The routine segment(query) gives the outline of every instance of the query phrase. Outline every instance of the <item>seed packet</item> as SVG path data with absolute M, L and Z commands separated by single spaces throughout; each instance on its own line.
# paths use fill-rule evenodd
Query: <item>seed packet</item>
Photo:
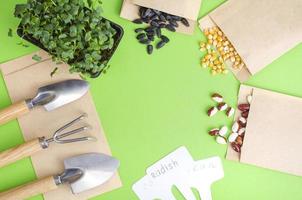
M 37 153 L 31 157 L 33 167 L 38 178 L 42 178 L 51 175 L 63 172 L 63 162 L 65 158 L 72 156 L 91 152 L 104 153 L 110 155 L 111 151 L 97 113 L 90 93 L 87 93 L 84 97 L 63 107 L 47 113 L 43 108 L 37 108 L 32 110 L 30 114 L 17 118 L 25 141 L 29 141 L 35 138 L 45 136 L 50 139 L 54 132 L 65 123 L 85 112 L 88 116 L 87 119 L 77 126 L 90 125 L 93 130 L 82 134 L 96 137 L 98 141 L 92 142 L 73 143 L 61 145 L 59 144 L 51 146 L 46 152 Z M 4 79 L 12 102 L 17 102 L 23 99 L 35 96 L 38 88 L 45 85 L 68 79 L 81 79 L 77 73 L 70 74 L 68 68 L 70 67 L 66 64 L 57 65 L 45 51 L 40 50 L 33 53 L 1 64 L 0 67 Z M 77 195 L 73 195 L 68 185 L 60 187 L 57 190 L 44 193 L 44 200 L 80 200 L 87 199 L 118 188 L 122 186 L 118 173 L 116 175 L 103 185 Z M 50 74 L 56 66 L 60 67 L 57 73 L 51 77 Z M 33 60 L 32 57 L 36 55 L 40 57 L 40 61 Z
M 239 70 L 235 70 L 231 69 L 240 81 L 244 81 L 261 70 L 276 59 L 292 48 L 301 43 L 302 39 L 302 0 L 290 0 L 285 2 L 280 0 L 252 1 L 248 0 L 229 0 L 203 18 L 199 22 L 199 27 L 203 30 L 217 25 L 227 37 L 241 57 L 246 66 Z
M 154 9 L 168 13 L 174 15 L 186 18 L 188 21 L 190 25 L 189 27 L 183 26 L 185 25 L 180 24 L 176 31 L 179 32 L 187 34 L 193 34 L 194 32 L 202 0 L 185 0 L 187 1 L 179 0 L 167 0 L 163 1 L 159 0 L 124 0 L 123 3 L 120 15 L 121 17 L 132 21 L 140 16 L 138 14 L 139 6 L 146 7 Z
M 302 138 L 301 122 L 302 116 L 302 98 L 287 95 L 253 87 L 242 85 L 240 88 L 238 100 L 238 105 L 247 102 L 247 96 L 251 95 L 252 99 L 250 103 L 249 113 L 245 130 L 243 142 L 240 153 L 235 152 L 230 144 L 227 153 L 226 158 L 230 160 L 253 165 L 286 173 L 299 176 L 302 176 L 302 158 L 299 153 L 302 152 L 302 146 L 300 142 Z M 235 119 L 237 119 L 240 115 L 240 111 L 236 110 Z

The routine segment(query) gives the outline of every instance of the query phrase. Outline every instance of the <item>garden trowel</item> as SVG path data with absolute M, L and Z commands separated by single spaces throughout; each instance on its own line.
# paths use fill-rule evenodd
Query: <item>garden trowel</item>
M 65 169 L 62 174 L 48 177 L 37 181 L 32 183 L 27 184 L 5 192 L 0 193 L 0 200 L 22 200 L 36 195 L 41 194 L 57 189 L 59 185 L 66 183 L 70 184 L 71 188 L 73 194 L 77 194 L 96 187 L 101 185 L 108 181 L 114 174 L 119 166 L 119 161 L 112 157 L 104 154 L 96 153 L 90 153 L 68 158 L 64 162 Z
M 39 88 L 37 94 L 34 98 L 25 100 L 14 104 L 0 111 L 0 125 L 10 121 L 28 113 L 32 109 L 37 106 L 43 106 L 47 111 L 51 111 L 64 105 L 74 101 L 80 98 L 85 95 L 89 88 L 88 82 L 82 80 L 73 79 L 67 80 L 49 85 Z

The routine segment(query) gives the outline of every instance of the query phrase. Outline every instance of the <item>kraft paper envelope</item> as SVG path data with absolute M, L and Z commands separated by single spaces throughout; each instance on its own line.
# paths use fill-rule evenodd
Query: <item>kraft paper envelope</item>
M 138 13 L 139 11 L 139 6 L 147 7 L 161 11 L 178 16 L 186 18 L 190 24 L 190 27 L 186 27 L 181 23 L 179 23 L 179 27 L 177 28 L 177 32 L 179 32 L 187 34 L 193 34 L 194 32 L 201 4 L 201 0 L 185 0 L 187 1 L 179 0 L 163 0 L 165 1 L 159 0 L 124 0 L 123 3 L 121 11 L 120 16 L 131 21 L 139 17 Z
M 203 18 L 199 22 L 200 27 L 202 30 L 216 25 L 223 31 L 243 60 L 247 67 L 248 68 L 241 71 L 233 71 L 236 77 L 241 81 L 246 80 L 249 76 L 253 75 L 295 46 L 302 42 L 302 16 L 301 12 L 302 8 L 302 0 L 290 0 L 286 1 L 280 0 L 267 0 L 263 1 L 259 0 L 254 1 L 248 0 L 229 0 Z
M 250 106 L 250 110 L 243 144 L 240 155 L 230 148 L 228 148 L 227 159 L 236 160 L 242 163 L 250 164 L 299 176 L 302 176 L 302 158 L 300 154 L 302 151 L 302 146 L 300 141 L 302 141 L 302 131 L 301 127 L 302 111 L 302 98 L 295 97 L 270 91 L 246 86 L 241 86 L 239 96 L 239 103 L 247 102 L 245 99 L 248 94 L 252 94 L 253 98 Z M 236 112 L 237 116 L 240 112 Z
M 97 142 L 81 142 L 69 144 L 60 144 L 52 143 L 48 149 L 35 155 L 31 158 L 37 177 L 41 178 L 57 174 L 62 172 L 64 168 L 63 164 L 63 160 L 68 157 L 91 152 L 99 152 L 111 155 L 110 149 L 103 130 L 99 120 L 91 94 L 87 93 L 85 96 L 78 100 L 50 112 L 45 111 L 42 107 L 33 109 L 29 114 L 18 119 L 25 141 L 44 136 L 50 138 L 56 130 L 66 123 L 77 117 L 83 113 L 87 113 L 89 117 L 77 126 L 82 126 L 86 124 L 91 126 L 92 130 L 81 134 L 93 136 L 97 138 Z M 5 82 L 12 102 L 16 102 L 34 96 L 38 88 L 45 85 L 68 79 L 80 79 L 79 75 L 75 74 L 69 74 L 67 65 L 62 64 L 58 65 L 59 71 L 52 78 L 50 75 L 56 65 L 47 53 L 41 50 L 35 53 L 7 62 L 0 65 Z M 52 191 L 44 194 L 44 200 L 85 200 L 89 198 L 112 190 L 121 187 L 121 182 L 117 173 L 113 178 L 103 185 L 89 191 L 76 195 L 72 194 L 68 185 L 60 186 L 58 190 Z M 35 54 L 41 56 L 42 60 L 38 63 L 31 58 Z M 76 134 L 74 137 L 81 136 Z

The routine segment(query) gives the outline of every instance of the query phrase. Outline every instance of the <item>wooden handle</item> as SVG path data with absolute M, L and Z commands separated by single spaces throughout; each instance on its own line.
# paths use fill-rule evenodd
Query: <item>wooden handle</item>
M 39 139 L 36 139 L 29 141 L 16 147 L 12 148 L 0 153 L 0 168 L 7 165 L 32 155 L 37 152 L 43 149 L 40 144 Z
M 30 197 L 40 194 L 46 193 L 46 192 L 54 190 L 58 188 L 58 187 L 55 183 L 54 179 L 51 175 L 50 177 L 45 178 L 19 187 L 9 190 L 5 192 L 0 193 L 0 200 L 23 200 Z
M 2 110 L 0 110 L 0 125 L 2 125 L 23 115 L 28 113 L 29 111 L 29 109 L 25 101 L 23 101 L 14 104 Z

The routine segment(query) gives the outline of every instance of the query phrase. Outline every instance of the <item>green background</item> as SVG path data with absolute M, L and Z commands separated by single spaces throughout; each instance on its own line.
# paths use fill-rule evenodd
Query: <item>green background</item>
M 155 51 L 152 56 L 146 54 L 145 47 L 136 42 L 134 30 L 137 26 L 119 17 L 122 0 L 103 0 L 104 16 L 116 22 L 124 27 L 125 35 L 119 47 L 111 61 L 111 67 L 105 75 L 98 79 L 90 80 L 92 94 L 114 156 L 118 157 L 121 161 L 120 174 L 124 187 L 95 198 L 95 200 L 124 200 L 137 199 L 131 188 L 132 184 L 144 175 L 147 167 L 176 148 L 183 145 L 187 147 L 195 159 L 201 159 L 216 155 L 223 159 L 225 178 L 217 182 L 212 186 L 213 200 L 265 200 L 269 199 L 280 200 L 288 199 L 293 200 L 302 200 L 302 178 L 224 160 L 226 146 L 216 144 L 213 138 L 207 135 L 207 129 L 225 124 L 230 125 L 232 120 L 227 120 L 224 114 L 219 114 L 211 119 L 206 116 L 206 110 L 212 103 L 210 93 L 217 92 L 223 94 L 228 103 L 236 107 L 236 102 L 239 83 L 231 74 L 224 76 L 211 76 L 208 70 L 202 69 L 198 63 L 202 55 L 198 48 L 199 41 L 205 39 L 200 30 L 196 28 L 195 34 L 191 36 L 175 33 L 166 33 L 172 41 L 159 51 Z M 301 44 L 281 57 L 249 80 L 247 84 L 302 97 L 302 46 Z M 32 45 L 28 49 L 15 44 L 21 40 L 15 34 L 13 38 L 7 37 L 8 28 L 16 29 L 19 21 L 13 17 L 14 5 L 25 0 L 2 0 L 0 6 L 0 63 L 22 56 L 38 49 Z M 0 170 L 0 191 L 28 182 L 36 178 L 29 158 L 25 159 Z M 0 151 L 7 149 L 23 142 L 18 123 L 14 121 L 0 127 Z M 223 2 L 222 0 L 203 0 L 199 17 L 203 16 Z M 0 82 L 0 109 L 11 104 L 2 76 Z M 39 196 L 31 199 L 43 199 Z

